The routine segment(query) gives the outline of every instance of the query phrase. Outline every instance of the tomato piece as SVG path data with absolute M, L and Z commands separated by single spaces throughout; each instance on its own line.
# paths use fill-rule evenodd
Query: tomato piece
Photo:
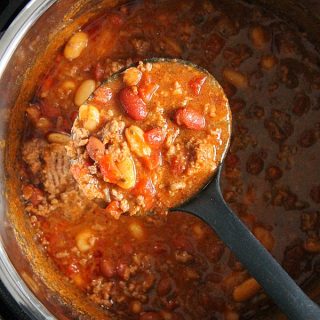
M 135 93 L 131 87 L 124 87 L 119 93 L 119 98 L 123 108 L 125 112 L 128 116 L 134 120 L 142 120 L 146 118 L 148 113 L 147 108 L 145 102 L 141 99 L 137 93 Z
M 149 177 L 142 177 L 138 182 L 135 187 L 132 191 L 133 195 L 142 195 L 144 196 L 145 204 L 145 208 L 149 210 L 152 206 L 155 199 L 156 191 L 155 187 L 152 181 Z
M 187 107 L 185 108 L 180 108 L 176 110 L 174 118 L 175 118 L 175 122 L 179 125 L 184 125 L 186 128 L 196 130 L 200 130 L 204 129 L 206 124 L 205 117 L 199 112 L 193 109 Z
M 145 167 L 150 170 L 153 170 L 157 168 L 162 165 L 162 155 L 160 151 L 158 151 L 154 150 L 149 157 L 145 157 L 141 158 L 142 161 Z
M 36 206 L 40 204 L 44 196 L 44 195 L 43 191 L 34 186 L 30 184 L 23 187 L 22 191 L 24 199 L 31 202 L 32 204 L 32 205 Z
M 109 203 L 105 210 L 107 210 L 105 211 L 116 219 L 119 219 L 122 213 L 122 210 L 120 209 L 120 205 L 119 201 L 115 201 L 115 200 Z
M 187 162 L 185 157 L 172 156 L 170 163 L 170 168 L 172 173 L 177 176 L 182 174 L 186 169 Z
M 201 76 L 203 77 L 198 77 L 194 78 L 189 81 L 189 86 L 192 90 L 194 94 L 198 96 L 200 94 L 202 86 L 203 86 L 207 78 L 207 76 Z
M 149 102 L 152 98 L 155 92 L 159 89 L 159 85 L 155 83 L 146 83 L 144 84 L 139 86 L 138 90 L 139 94 L 139 95 L 143 100 L 145 102 Z
M 46 102 L 42 102 L 40 106 L 40 109 L 43 116 L 51 119 L 53 118 L 57 118 L 61 115 L 61 111 L 58 107 L 51 105 L 50 104 Z
M 95 160 L 93 161 L 98 161 L 103 155 L 105 150 L 105 146 L 104 145 L 98 138 L 91 136 L 88 141 L 87 145 L 86 146 L 86 150 L 91 159 Z
M 121 179 L 121 175 L 118 168 L 112 158 L 110 154 L 107 154 L 100 158 L 99 163 L 101 172 L 105 181 L 108 182 L 112 183 L 116 183 Z
M 111 100 L 112 96 L 112 92 L 111 88 L 103 86 L 99 86 L 94 92 L 93 102 L 104 104 L 105 104 Z

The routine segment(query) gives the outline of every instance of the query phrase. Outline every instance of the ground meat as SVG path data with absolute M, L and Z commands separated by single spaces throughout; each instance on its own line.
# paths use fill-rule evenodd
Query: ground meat
M 113 119 L 112 121 L 108 122 L 107 123 L 104 127 L 98 134 L 98 135 L 101 139 L 101 141 L 105 144 L 107 144 L 111 142 L 117 142 L 121 140 L 123 140 L 123 132 L 125 127 L 125 123 L 121 120 Z
M 69 159 L 66 153 L 64 145 L 58 144 L 49 144 L 44 152 L 43 159 L 45 163 L 43 173 L 43 183 L 46 191 L 51 195 L 56 195 L 67 190 L 70 186 L 74 184 L 74 181 L 70 172 L 70 168 Z
M 22 155 L 23 159 L 32 173 L 33 174 L 35 175 L 40 174 L 42 167 L 42 160 L 44 151 L 47 146 L 47 142 L 44 140 L 36 138 L 26 142 L 23 146 L 22 151 Z

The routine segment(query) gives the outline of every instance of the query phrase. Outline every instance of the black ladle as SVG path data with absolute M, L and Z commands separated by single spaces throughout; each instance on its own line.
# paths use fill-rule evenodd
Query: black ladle
M 252 276 L 258 281 L 268 295 L 291 320 L 320 320 L 320 309 L 300 288 L 265 248 L 261 244 L 235 214 L 233 213 L 224 200 L 220 188 L 220 179 L 223 160 L 222 159 L 214 174 L 212 180 L 194 197 L 178 207 L 172 209 L 169 211 L 184 211 L 198 217 L 211 226 L 220 238 L 231 250 Z M 205 70 L 187 61 L 175 59 L 167 59 L 155 58 L 142 61 L 153 63 L 164 61 L 167 62 L 178 63 L 196 68 L 213 78 L 213 76 Z M 127 67 L 114 74 L 101 85 L 106 84 L 116 79 Z M 225 147 L 223 159 L 229 147 L 229 140 Z

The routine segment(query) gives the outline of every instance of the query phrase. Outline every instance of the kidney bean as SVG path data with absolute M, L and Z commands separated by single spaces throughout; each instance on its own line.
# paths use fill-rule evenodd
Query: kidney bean
M 145 140 L 151 147 L 156 148 L 160 148 L 162 145 L 166 137 L 166 132 L 162 129 L 158 127 L 145 132 L 144 135 Z
M 320 185 L 315 185 L 317 186 L 313 186 L 310 191 L 310 196 L 312 200 L 316 203 L 320 203 Z
M 208 77 L 205 76 L 201 77 L 197 77 L 193 79 L 190 80 L 188 84 L 189 84 L 189 86 L 195 95 L 198 96 L 200 94 L 202 86 L 203 86 L 207 78 Z
M 100 264 L 100 269 L 103 275 L 107 278 L 112 278 L 116 273 L 115 265 L 114 264 L 111 260 L 107 259 L 103 259 Z
M 186 128 L 196 130 L 201 130 L 205 128 L 206 124 L 205 118 L 202 114 L 195 110 L 187 107 L 185 108 L 180 108 L 176 110 L 175 115 L 175 122 L 179 125 L 184 125 Z
M 167 295 L 171 291 L 172 287 L 171 279 L 167 277 L 162 277 L 164 278 L 161 278 L 158 284 L 157 288 L 157 292 L 159 296 L 163 296 Z
M 105 147 L 103 143 L 97 138 L 91 135 L 86 146 L 86 150 L 88 153 L 91 159 L 97 161 L 103 156 L 105 149 Z
M 301 116 L 307 112 L 310 108 L 311 104 L 310 98 L 307 95 L 303 94 L 298 94 L 294 99 L 292 111 L 295 115 L 300 116 Z
M 269 181 L 274 181 L 280 179 L 282 176 L 282 171 L 279 167 L 270 165 L 272 166 L 269 166 L 266 171 L 266 179 L 271 180 Z
M 247 161 L 246 166 L 247 172 L 253 175 L 257 175 L 262 171 L 264 166 L 264 162 L 263 159 L 256 154 L 254 153 L 252 153 L 249 157 Z
M 315 130 L 305 130 L 300 136 L 298 141 L 300 146 L 306 148 L 310 147 L 314 144 L 316 143 L 317 139 L 316 135 L 314 131 Z
M 120 101 L 125 112 L 128 116 L 134 120 L 142 120 L 146 118 L 148 113 L 146 105 L 144 101 L 139 97 L 137 93 L 135 93 L 131 87 L 125 87 L 120 91 L 119 96 Z

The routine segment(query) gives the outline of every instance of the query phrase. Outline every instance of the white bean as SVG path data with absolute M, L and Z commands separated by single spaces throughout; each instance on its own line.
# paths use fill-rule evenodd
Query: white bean
M 79 57 L 83 50 L 87 47 L 88 43 L 88 36 L 86 33 L 82 32 L 77 32 L 70 38 L 66 45 L 64 49 L 64 54 L 65 58 L 71 61 L 72 60 Z
M 79 120 L 82 121 L 83 127 L 87 130 L 91 132 L 95 130 L 98 126 L 100 122 L 100 113 L 98 109 L 92 105 L 81 105 L 79 109 Z
M 82 105 L 89 97 L 95 89 L 96 85 L 95 81 L 91 79 L 89 79 L 84 81 L 83 81 L 77 89 L 75 93 L 74 99 L 74 103 L 78 106 Z

